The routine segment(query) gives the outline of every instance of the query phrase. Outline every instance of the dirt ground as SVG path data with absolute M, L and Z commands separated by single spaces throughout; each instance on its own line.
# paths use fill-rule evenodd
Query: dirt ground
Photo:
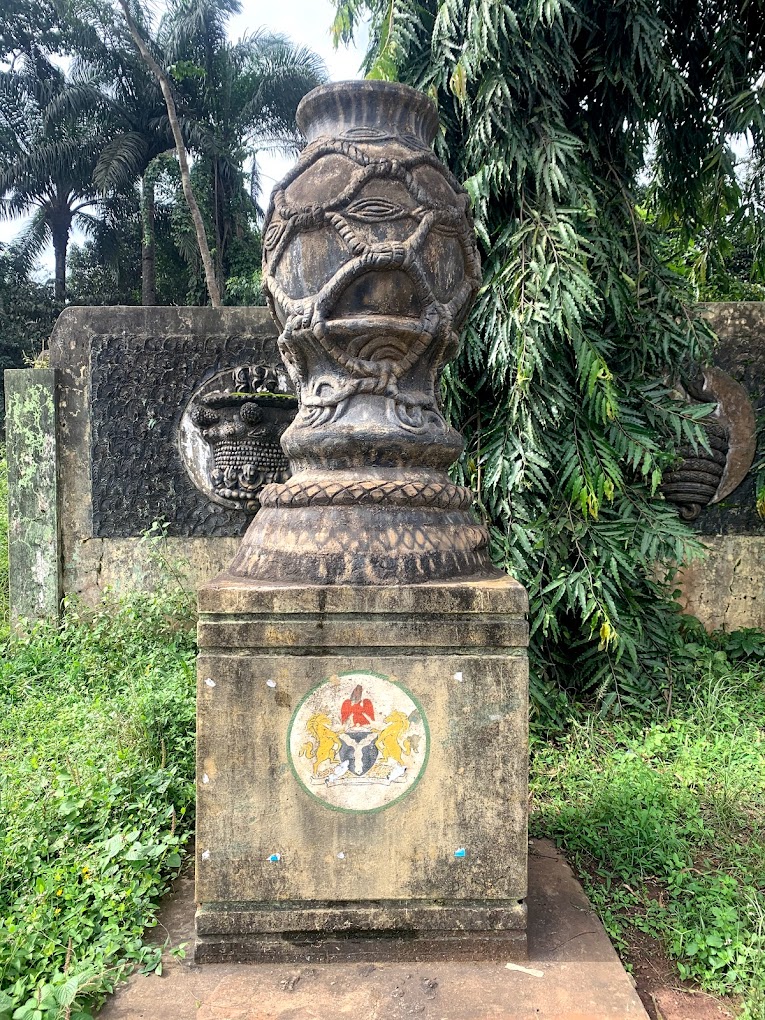
M 721 998 L 693 989 L 679 979 L 675 965 L 668 959 L 659 942 L 648 935 L 633 929 L 633 934 L 629 939 L 629 956 L 638 994 L 652 1020 L 733 1020 L 738 1014 L 738 1002 L 731 998 Z

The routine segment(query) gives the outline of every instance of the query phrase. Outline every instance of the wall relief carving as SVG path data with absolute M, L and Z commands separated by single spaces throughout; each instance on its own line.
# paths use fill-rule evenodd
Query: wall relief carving
M 212 500 L 232 509 L 253 511 L 259 507 L 259 492 L 265 485 L 285 482 L 290 476 L 289 466 L 280 444 L 282 435 L 294 417 L 297 407 L 297 401 L 285 373 L 263 365 L 240 365 L 231 370 L 217 373 L 196 390 L 184 411 L 179 431 L 180 450 L 185 467 L 194 484 Z
M 709 450 L 686 447 L 679 451 L 684 460 L 673 471 L 665 475 L 661 490 L 667 500 L 677 505 L 683 519 L 696 520 L 705 506 L 718 503 L 735 490 L 745 477 L 753 462 L 756 449 L 756 425 L 753 407 L 746 389 L 720 368 L 710 366 L 703 369 L 697 379 L 685 384 L 681 394 L 691 403 L 716 403 L 716 410 L 702 423 L 709 443 Z

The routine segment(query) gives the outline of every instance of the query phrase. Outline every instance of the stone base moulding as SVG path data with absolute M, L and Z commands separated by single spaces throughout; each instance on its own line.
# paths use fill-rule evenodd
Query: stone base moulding
M 442 958 L 465 954 L 465 935 L 470 932 L 475 955 L 521 957 L 525 954 L 527 834 L 527 600 L 524 588 L 509 578 L 387 587 L 257 584 L 224 575 L 200 589 L 198 712 L 197 962 L 355 958 Z

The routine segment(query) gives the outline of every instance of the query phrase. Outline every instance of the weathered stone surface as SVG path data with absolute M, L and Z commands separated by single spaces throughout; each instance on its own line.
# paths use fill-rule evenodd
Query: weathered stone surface
M 438 961 L 528 961 L 528 948 L 526 930 L 508 930 L 488 931 L 459 928 L 452 931 L 435 930 L 426 926 L 397 934 L 377 929 L 373 934 L 360 933 L 352 926 L 349 932 L 292 932 L 280 936 L 273 934 L 243 935 L 234 933 L 225 936 L 213 935 L 198 937 L 195 946 L 194 962 L 210 965 L 253 963 L 262 965 L 312 963 L 410 961 L 420 963 Z
M 528 596 L 522 585 L 507 576 L 470 581 L 434 582 L 426 586 L 402 585 L 390 590 L 380 586 L 326 586 L 314 584 L 299 586 L 278 583 L 254 585 L 241 578 L 230 578 L 225 574 L 200 588 L 199 605 L 202 623 L 209 614 L 282 613 L 288 621 L 292 614 L 317 613 L 328 614 L 384 614 L 392 614 L 394 618 L 406 614 L 417 614 L 427 621 L 441 614 L 500 614 L 524 618 L 528 610 Z
M 234 554 L 251 514 L 214 499 L 211 478 L 209 491 L 197 485 L 183 464 L 195 394 L 209 382 L 225 387 L 237 366 L 267 365 L 284 376 L 275 348 L 276 331 L 266 308 L 169 308 L 71 307 L 58 320 L 51 341 L 51 362 L 58 372 L 60 513 L 64 590 L 96 603 L 108 586 L 120 590 L 151 587 L 163 578 L 163 558 L 192 585 L 216 575 Z M 139 536 L 157 521 L 166 521 L 169 537 L 157 547 Z
M 8 464 L 9 566 L 11 619 L 14 626 L 20 618 L 37 619 L 56 616 L 60 601 L 60 555 L 57 508 L 58 489 L 56 464 L 57 458 L 55 372 L 49 369 L 6 370 L 4 374 L 6 401 L 6 443 Z
M 523 933 L 525 927 L 527 758 L 526 594 L 519 584 L 508 579 L 387 587 L 255 585 L 227 580 L 203 587 L 201 594 L 198 712 L 198 803 L 197 842 L 198 960 L 274 958 L 273 936 L 283 932 L 413 931 L 440 933 L 445 939 L 459 931 Z M 399 693 L 414 712 L 385 709 L 386 684 Z M 395 743 L 385 743 L 397 719 L 402 725 Z M 354 740 L 371 748 L 371 759 L 354 750 Z M 323 751 L 315 721 L 328 739 Z M 396 770 L 395 756 L 412 775 Z M 354 708 L 361 716 L 342 721 Z
M 765 536 L 759 537 L 734 534 L 704 537 L 704 543 L 708 550 L 705 558 L 692 563 L 683 570 L 679 578 L 682 593 L 681 602 L 685 611 L 699 618 L 709 630 L 718 629 L 729 631 L 744 628 L 765 628 Z
M 221 962 L 202 966 L 164 954 L 162 979 L 136 973 L 120 986 L 98 1014 L 99 1020 L 331 1020 L 341 1017 L 394 1020 L 501 1020 L 647 1020 L 630 975 L 625 972 L 598 918 L 568 866 L 549 840 L 534 840 L 529 851 L 528 960 L 507 966 L 518 954 L 511 932 L 496 933 L 492 940 L 465 933 L 451 939 L 436 940 L 431 937 L 335 938 L 317 935 L 270 943 L 258 967 Z M 175 946 L 192 941 L 194 928 L 194 882 L 180 878 L 160 914 L 154 941 Z M 237 950 L 249 945 L 243 935 Z
M 480 266 L 466 192 L 430 150 L 438 124 L 437 109 L 422 92 L 391 82 L 369 81 L 324 85 L 303 98 L 296 117 L 308 143 L 294 168 L 275 188 L 264 226 L 263 277 L 270 308 L 280 327 L 279 348 L 301 403 L 297 416 L 282 438 L 293 476 L 289 482 L 265 487 L 261 507 L 228 571 L 233 576 L 300 583 L 393 585 L 492 574 L 487 528 L 470 514 L 471 491 L 452 484 L 445 472 L 462 451 L 462 438 L 446 423 L 440 406 L 439 379 L 445 363 L 457 354 L 460 329 L 480 283 Z

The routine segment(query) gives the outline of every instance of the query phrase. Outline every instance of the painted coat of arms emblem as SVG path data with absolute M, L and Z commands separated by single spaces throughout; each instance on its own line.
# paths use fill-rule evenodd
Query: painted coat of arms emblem
M 422 707 L 399 681 L 379 674 L 352 672 L 330 677 L 312 689 L 297 708 L 290 725 L 288 744 L 289 757 L 297 779 L 306 790 L 333 808 L 352 811 L 367 811 L 387 806 L 408 792 L 415 784 L 426 763 L 428 751 L 428 730 Z

